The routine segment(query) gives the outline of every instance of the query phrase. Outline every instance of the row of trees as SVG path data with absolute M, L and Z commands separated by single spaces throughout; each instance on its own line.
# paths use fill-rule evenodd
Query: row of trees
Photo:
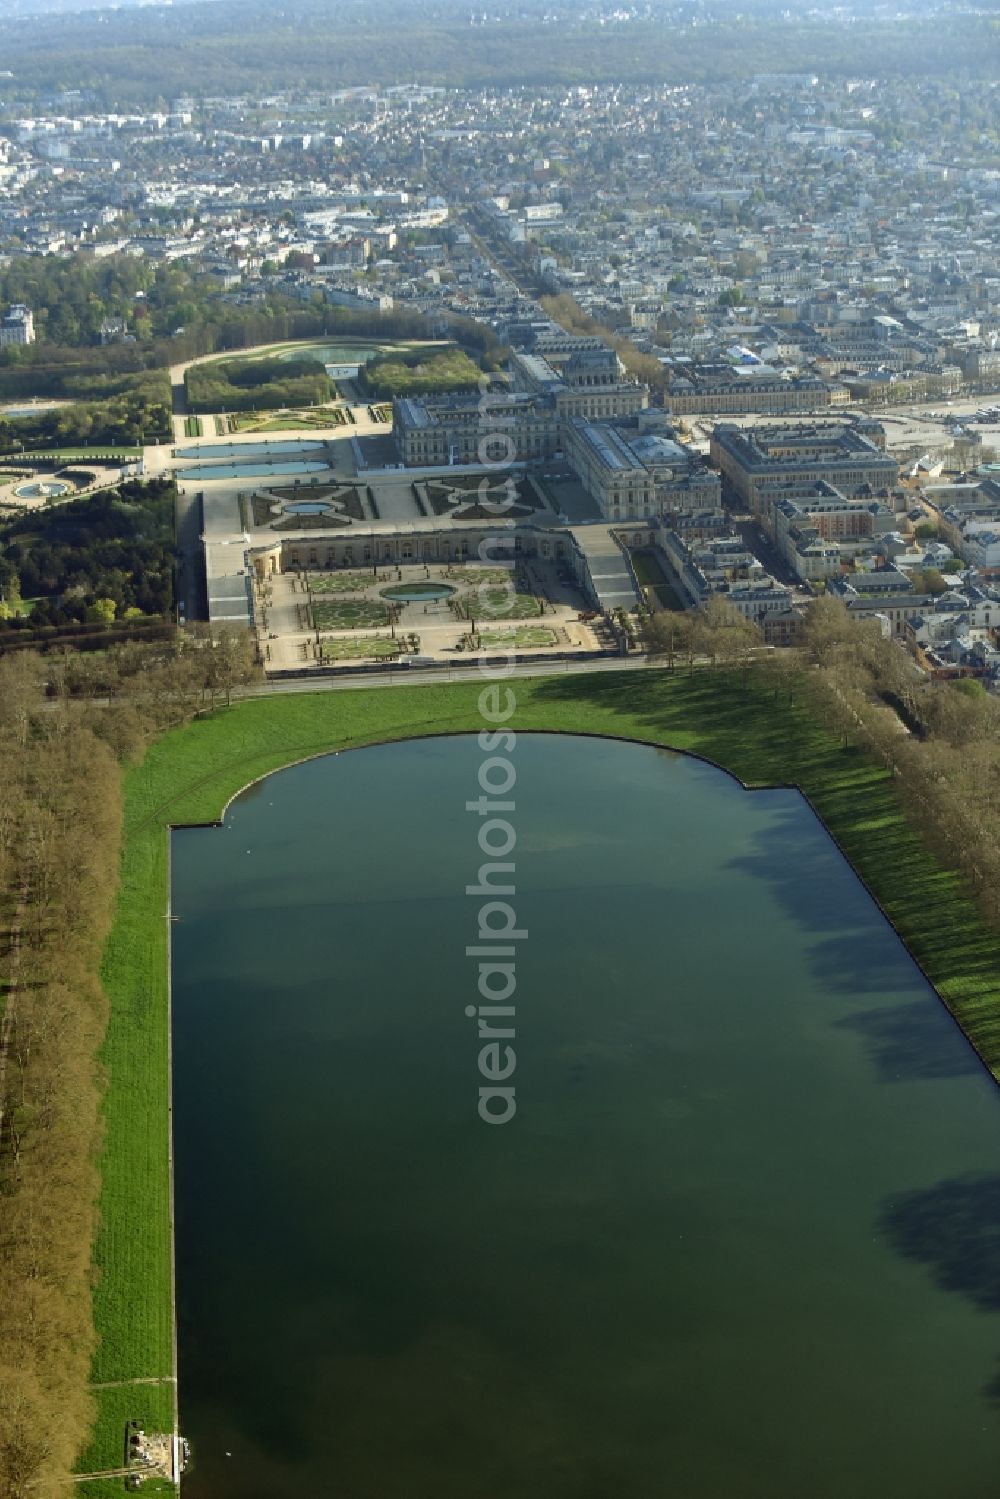
M 93 1414 L 86 1386 L 94 1342 L 90 1304 L 91 1260 L 97 1189 L 96 1156 L 99 1144 L 97 1051 L 106 1022 L 106 1002 L 97 977 L 102 945 L 110 924 L 121 821 L 120 780 L 110 748 L 79 722 L 43 710 L 40 660 L 29 655 L 0 661 L 0 741 L 5 783 L 0 825 L 0 896 L 3 902 L 5 1002 L 0 1063 L 0 1492 L 9 1496 L 56 1494 L 55 1476 L 70 1469 Z
M 562 293 L 557 295 L 542 297 L 541 304 L 550 317 L 569 332 L 596 336 L 615 349 L 628 374 L 638 381 L 649 385 L 652 390 L 664 390 L 666 382 L 664 368 L 656 358 L 643 352 L 627 337 L 607 327 L 587 313 L 570 293 Z
M 990 923 L 1000 923 L 1000 839 L 997 834 L 1000 799 L 1000 704 L 975 680 L 930 681 L 898 646 L 873 626 L 858 626 L 835 599 L 821 599 L 811 606 L 801 684 L 829 728 L 869 751 L 893 773 L 909 815 L 946 866 L 958 871 Z
M 112 917 L 121 834 L 121 771 L 153 734 L 194 714 L 255 674 L 252 640 L 244 632 L 211 642 L 204 637 L 89 656 L 42 657 L 31 652 L 0 658 L 0 754 L 4 767 L 4 793 L 0 803 L 0 988 L 4 996 L 0 1035 L 0 1490 L 5 1499 L 54 1499 L 65 1492 L 69 1473 L 95 1417 L 88 1386 L 95 1339 L 92 1315 L 92 1252 L 96 1223 L 102 1082 L 97 1057 L 108 1015 L 99 975 L 101 955 Z
M 744 678 L 761 654 L 764 642 L 760 630 L 754 622 L 747 619 L 721 595 L 713 594 L 701 609 L 685 612 L 666 610 L 645 616 L 643 626 L 646 642 L 654 653 L 662 656 L 671 670 L 681 663 L 692 671 L 697 662 L 707 660 L 714 667 L 739 670 Z

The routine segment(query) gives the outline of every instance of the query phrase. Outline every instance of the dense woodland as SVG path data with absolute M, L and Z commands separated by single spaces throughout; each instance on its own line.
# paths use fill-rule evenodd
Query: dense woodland
M 21 302 L 33 307 L 38 340 L 66 346 L 100 344 L 102 324 L 107 320 L 124 320 L 131 334 L 141 343 L 168 336 L 185 321 L 185 313 L 193 314 L 209 290 L 207 277 L 196 278 L 169 265 L 155 266 L 143 257 L 119 255 L 104 258 L 25 255 L 12 257 L 0 272 L 0 302 Z M 7 351 L 8 358 L 22 358 L 30 352 L 16 347 Z
M 263 0 L 218 0 L 214 5 L 118 9 L 112 29 L 92 12 L 47 18 L 44 29 L 13 18 L 0 27 L 0 51 L 15 77 L 7 87 L 16 99 L 59 88 L 84 89 L 106 104 L 167 100 L 180 94 L 257 93 L 262 78 L 270 89 L 320 89 L 417 81 L 452 86 L 617 82 L 688 82 L 818 68 L 829 74 L 869 73 L 875 57 L 882 75 L 937 74 L 962 68 L 975 78 L 993 76 L 997 21 L 988 13 L 950 13 L 946 26 L 933 6 L 913 7 L 906 16 L 858 16 L 847 26 L 817 7 L 810 11 L 749 2 L 738 7 L 679 6 L 610 26 L 596 3 L 537 7 L 476 9 L 477 26 L 459 0 L 442 0 L 416 8 L 401 3 L 360 3 L 331 12 L 321 0 L 297 0 L 278 11 Z
M 85 394 L 82 388 L 66 389 L 66 382 L 102 374 L 121 374 L 168 366 L 208 354 L 269 343 L 328 336 L 371 338 L 388 341 L 434 337 L 423 314 L 401 306 L 388 311 L 348 309 L 324 304 L 320 296 L 307 306 L 273 286 L 264 300 L 247 305 L 226 298 L 212 275 L 200 274 L 178 262 L 157 264 L 132 256 L 113 256 L 98 260 L 79 254 L 67 257 L 21 256 L 0 267 L 0 304 L 22 301 L 34 309 L 38 342 L 28 346 L 9 346 L 0 351 L 0 397 Z M 447 319 L 452 338 L 476 353 L 497 352 L 501 345 L 493 332 L 469 318 L 454 314 Z M 134 342 L 101 345 L 101 323 L 116 318 L 124 320 Z
M 40 449 L 83 446 L 104 447 L 134 447 L 172 439 L 170 382 L 166 372 L 153 370 L 134 374 L 96 374 L 91 377 L 75 376 L 65 379 L 66 403 L 29 415 L 0 414 L 0 456 Z M 73 400 L 70 391 L 86 392 L 87 399 Z
M 172 479 L 157 479 L 143 483 L 136 481 L 74 501 L 21 516 L 0 534 L 0 634 L 24 628 L 87 622 L 107 624 L 136 615 L 171 616 L 173 608 L 175 486 Z M 34 600 L 29 614 L 21 614 L 20 600 Z
M 4 767 L 4 794 L 0 804 L 0 992 L 4 999 L 0 1029 L 0 1492 L 4 1499 L 51 1499 L 66 1492 L 66 1477 L 87 1437 L 94 1413 L 88 1387 L 94 1339 L 91 1302 L 102 1081 L 96 1055 L 106 1026 L 107 1003 L 97 975 L 113 909 L 121 835 L 121 766 L 140 754 L 149 737 L 189 717 L 254 673 L 249 636 L 244 631 L 215 642 L 190 637 L 153 647 L 129 646 L 96 655 L 41 656 L 31 651 L 0 659 L 0 754 Z
M 188 409 L 193 413 L 233 412 L 301 407 L 325 404 L 336 397 L 336 388 L 319 360 L 305 356 L 301 357 L 209 361 L 189 368 L 184 376 Z

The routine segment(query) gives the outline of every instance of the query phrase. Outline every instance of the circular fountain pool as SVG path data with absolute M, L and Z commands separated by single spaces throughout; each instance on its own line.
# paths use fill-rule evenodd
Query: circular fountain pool
M 34 480 L 17 486 L 14 491 L 15 497 L 23 499 L 51 499 L 60 497 L 70 491 L 70 485 L 59 481 L 51 480 Z
M 456 591 L 451 585 L 429 582 L 415 582 L 406 584 L 395 585 L 381 590 L 381 596 L 394 602 L 425 602 L 441 600 L 453 595 Z

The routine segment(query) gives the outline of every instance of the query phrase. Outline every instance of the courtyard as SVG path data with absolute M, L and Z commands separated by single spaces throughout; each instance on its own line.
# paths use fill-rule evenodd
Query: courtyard
M 520 560 L 515 570 L 475 564 L 419 563 L 360 568 L 291 571 L 270 574 L 255 581 L 255 612 L 266 669 L 273 672 L 336 664 L 386 664 L 417 656 L 421 662 L 462 663 L 472 654 L 503 651 L 534 656 L 594 651 L 603 647 L 589 604 L 553 563 L 533 558 Z

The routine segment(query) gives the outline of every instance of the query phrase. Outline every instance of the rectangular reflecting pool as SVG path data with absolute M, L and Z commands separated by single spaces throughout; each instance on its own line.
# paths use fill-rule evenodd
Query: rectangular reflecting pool
M 290 460 L 280 461 L 221 464 L 207 463 L 176 471 L 176 478 L 186 482 L 209 482 L 224 479 L 262 477 L 301 474 L 321 471 L 329 466 L 325 460 L 317 461 Z
M 174 448 L 172 457 L 188 460 L 205 460 L 235 458 L 248 459 L 269 456 L 322 451 L 323 443 L 314 438 L 265 441 L 252 441 L 229 443 L 206 443 Z
M 804 801 L 789 791 L 749 793 L 712 767 L 643 746 L 551 736 L 522 736 L 512 754 L 517 908 L 516 1117 L 500 1128 L 480 1122 L 475 960 L 480 818 L 465 806 L 480 795 L 477 740 L 462 736 L 342 753 L 277 774 L 234 801 L 221 828 L 172 835 L 174 1118 L 181 1428 L 194 1444 L 188 1499 L 816 1499 L 986 1499 L 997 1491 L 1000 1427 L 1000 1094 Z

